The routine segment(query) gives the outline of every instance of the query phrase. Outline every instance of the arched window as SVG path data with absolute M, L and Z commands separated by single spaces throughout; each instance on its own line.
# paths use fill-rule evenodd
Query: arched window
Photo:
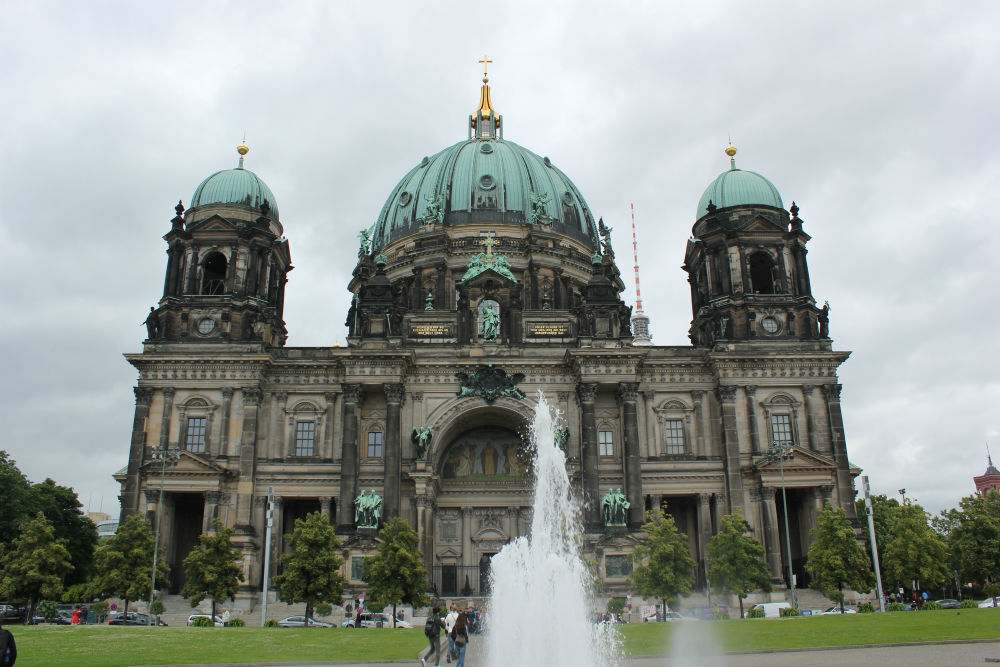
M 225 282 L 228 263 L 226 258 L 221 252 L 213 252 L 207 256 L 204 262 L 204 266 L 201 291 L 201 295 L 220 295 L 225 293 L 226 287 Z
M 209 453 L 211 449 L 211 443 L 210 439 L 213 413 L 216 407 L 203 398 L 199 397 L 192 397 L 178 407 L 180 426 L 180 442 L 185 450 L 194 453 Z
M 750 275 L 753 294 L 775 294 L 775 265 L 770 255 L 765 252 L 756 252 L 750 256 L 749 263 Z

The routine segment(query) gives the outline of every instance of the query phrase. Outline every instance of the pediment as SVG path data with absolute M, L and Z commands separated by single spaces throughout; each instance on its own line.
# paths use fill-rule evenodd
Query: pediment
M 167 468 L 167 472 L 172 475 L 205 474 L 228 476 L 235 476 L 236 473 L 194 453 L 181 449 L 176 465 Z M 154 471 L 159 471 L 159 464 L 152 460 L 147 460 L 142 466 L 147 472 Z
M 195 232 L 205 232 L 222 231 L 231 232 L 237 229 L 236 224 L 221 216 L 216 214 L 195 223 L 188 228 L 188 231 Z
M 437 559 L 450 558 L 455 558 L 460 559 L 463 555 L 461 550 L 453 547 L 447 547 L 437 553 Z
M 595 542 L 595 546 L 605 551 L 624 550 L 632 549 L 640 543 L 638 539 L 629 534 L 623 534 L 607 533 L 600 538 Z
M 793 447 L 791 458 L 784 460 L 783 466 L 786 473 L 798 469 L 836 468 L 836 463 L 832 458 L 798 447 Z M 768 460 L 762 457 L 756 460 L 754 467 L 761 472 L 779 472 L 782 466 L 781 462 Z
M 498 282 L 500 287 L 508 287 L 516 283 L 516 279 L 512 280 L 510 276 L 507 276 L 491 268 L 486 268 L 480 273 L 464 282 L 464 285 L 470 287 L 483 287 L 490 281 L 494 281 L 494 287 Z
M 488 541 L 493 541 L 506 542 L 508 538 L 502 531 L 492 528 L 488 528 L 480 531 L 474 536 L 473 535 L 472 540 L 477 542 Z
M 750 220 L 749 222 L 742 226 L 741 231 L 746 232 L 763 231 L 772 232 L 777 230 L 780 231 L 785 231 L 784 227 L 761 216 L 757 216 Z

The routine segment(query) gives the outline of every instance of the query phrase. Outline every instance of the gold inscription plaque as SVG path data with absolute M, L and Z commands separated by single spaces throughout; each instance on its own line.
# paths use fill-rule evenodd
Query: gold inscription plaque
M 410 329 L 410 335 L 413 337 L 424 337 L 447 336 L 450 334 L 450 329 L 449 325 L 431 324 L 425 325 L 413 325 Z
M 538 324 L 529 326 L 529 335 L 543 337 L 563 337 L 568 335 L 568 326 L 561 324 Z

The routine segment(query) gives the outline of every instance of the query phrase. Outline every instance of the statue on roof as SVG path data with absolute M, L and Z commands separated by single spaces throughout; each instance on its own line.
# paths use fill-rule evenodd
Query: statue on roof
M 423 224 L 443 223 L 444 217 L 443 207 L 444 203 L 444 199 L 443 195 L 437 193 L 433 195 L 423 195 L 427 205 L 424 215 L 420 222 Z

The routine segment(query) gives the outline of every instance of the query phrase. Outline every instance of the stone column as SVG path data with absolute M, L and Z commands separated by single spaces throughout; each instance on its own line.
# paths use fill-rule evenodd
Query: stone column
M 597 388 L 597 383 L 579 383 L 577 387 L 577 393 L 581 408 L 581 436 L 584 515 L 585 524 L 595 526 L 601 524 L 599 502 L 600 502 L 596 429 L 595 399 Z
M 763 505 L 763 515 L 765 522 L 765 535 L 767 559 L 773 584 L 783 584 L 780 536 L 776 503 L 776 489 L 772 487 L 762 487 L 760 491 L 761 501 Z
M 712 534 L 711 529 L 711 510 L 710 506 L 711 498 L 711 493 L 698 493 L 698 539 L 699 561 L 699 573 L 703 576 L 707 572 L 706 568 L 707 560 L 707 547 Z
M 630 504 L 628 520 L 629 526 L 635 529 L 642 525 L 644 514 L 641 472 L 639 450 L 639 439 L 637 415 L 637 404 L 638 382 L 620 382 L 618 386 L 618 399 L 622 406 L 624 441 L 626 493 Z
M 216 454 L 220 456 L 228 456 L 229 434 L 231 415 L 231 407 L 234 390 L 231 386 L 222 388 L 223 401 L 218 450 Z
M 172 387 L 166 387 L 162 389 L 163 399 L 163 407 L 159 439 L 159 449 L 167 449 L 169 442 L 170 425 L 172 413 L 172 405 L 176 390 Z M 183 448 L 185 443 L 182 442 L 178 445 Z
M 358 411 L 362 393 L 361 384 L 343 384 L 342 416 L 342 435 L 341 490 L 338 506 L 337 533 L 348 533 L 354 531 L 354 500 L 357 495 L 358 470 L 359 466 L 358 437 Z
M 242 388 L 243 408 L 243 418 L 240 445 L 238 493 L 237 504 L 237 526 L 249 526 L 254 485 L 258 413 L 261 397 L 261 391 L 258 387 Z
M 332 523 L 331 511 L 332 497 L 320 497 L 321 513 L 328 523 Z
M 139 511 L 140 499 L 139 495 L 140 477 L 140 471 L 143 460 L 146 441 L 146 424 L 154 392 L 152 387 L 134 387 L 135 407 L 125 485 L 122 498 L 120 517 L 120 522 L 124 523 L 125 519 Z
M 202 533 L 214 532 L 213 521 L 217 514 L 217 510 L 221 496 L 221 493 L 217 491 L 206 491 L 204 494 L 204 503 L 203 522 Z
M 808 448 L 812 451 L 820 453 L 820 447 L 816 435 L 815 412 L 814 385 L 802 385 L 802 391 L 804 398 L 804 416 L 806 437 L 808 441 Z
M 285 530 L 283 505 L 284 501 L 283 497 L 276 496 L 274 502 L 272 537 L 274 548 L 274 552 L 272 555 L 272 562 L 275 563 L 280 560 L 280 557 L 283 552 L 283 539 Z
M 337 396 L 337 392 L 325 392 L 324 397 L 326 402 L 326 406 L 322 440 L 318 443 L 321 451 L 319 453 L 322 460 L 331 462 L 334 458 L 334 446 L 333 448 L 335 430 L 334 425 L 334 414 Z
M 461 565 L 465 566 L 469 566 L 477 564 L 473 550 L 472 539 L 472 526 L 473 508 L 464 506 L 461 510 L 462 514 L 462 546 L 463 556 Z M 464 586 L 464 577 L 460 575 L 458 585 L 460 592 Z
M 192 245 L 189 250 L 189 261 L 188 270 L 182 294 L 197 294 L 199 290 L 196 282 L 199 256 L 199 249 L 197 245 Z
M 752 451 L 755 456 L 762 453 L 757 425 L 756 412 L 756 404 L 755 395 L 757 387 L 753 385 L 744 386 L 747 402 L 747 409 L 750 433 L 751 437 Z
M 853 481 L 850 474 L 840 400 L 842 386 L 838 384 L 824 384 L 822 388 L 827 405 L 833 454 L 837 467 L 837 491 L 840 507 L 844 509 L 849 518 L 857 518 L 853 495 Z
M 404 396 L 404 385 L 397 383 L 384 384 L 386 400 L 386 428 L 384 440 L 384 490 L 385 496 L 383 508 L 383 521 L 388 522 L 399 515 L 400 505 L 401 447 L 401 407 Z
M 738 427 L 735 402 L 736 386 L 719 386 L 717 392 L 721 405 L 722 419 L 723 453 L 729 503 L 728 513 L 743 512 L 743 484 L 741 474 L 741 466 L 738 435 Z
M 694 410 L 694 423 L 696 431 L 695 441 L 693 444 L 693 456 L 696 458 L 708 456 L 708 440 L 709 434 L 707 430 L 709 428 L 705 419 L 704 414 L 706 407 L 704 403 L 705 392 L 701 390 L 694 390 L 690 392 L 692 399 Z
M 159 489 L 144 489 L 143 494 L 145 501 L 145 515 L 151 526 L 155 527 L 156 523 L 156 514 L 160 511 L 159 502 Z
M 269 440 L 268 455 L 273 458 L 284 459 L 288 457 L 288 453 L 283 432 L 283 426 L 285 419 L 285 409 L 287 401 L 287 392 L 279 391 L 272 393 L 272 399 L 271 403 L 273 412 L 270 416 Z

